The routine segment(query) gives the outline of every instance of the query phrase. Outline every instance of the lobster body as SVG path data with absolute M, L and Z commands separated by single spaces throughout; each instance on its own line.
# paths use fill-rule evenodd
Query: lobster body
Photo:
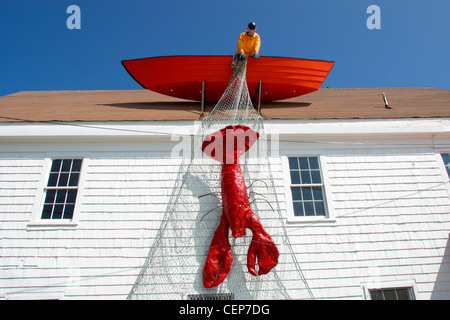
M 245 236 L 247 227 L 253 233 L 247 256 L 247 269 L 254 276 L 268 273 L 278 262 L 279 252 L 273 240 L 263 227 L 257 216 L 251 208 L 245 182 L 239 162 L 239 157 L 250 148 L 260 135 L 248 127 L 238 125 L 226 127 L 208 136 L 202 146 L 202 151 L 209 156 L 222 163 L 221 191 L 223 212 L 219 225 L 214 234 L 203 271 L 203 278 L 204 286 L 208 288 L 219 285 L 226 277 L 231 269 L 232 259 L 232 254 L 228 236 L 229 227 L 234 238 Z M 258 258 L 259 271 L 254 267 Z
M 222 172 L 221 189 L 223 212 L 226 216 L 230 224 L 232 235 L 235 238 L 245 235 L 245 229 L 247 226 L 247 218 L 252 210 L 249 204 L 249 198 L 243 175 L 239 163 L 234 164 L 222 164 Z

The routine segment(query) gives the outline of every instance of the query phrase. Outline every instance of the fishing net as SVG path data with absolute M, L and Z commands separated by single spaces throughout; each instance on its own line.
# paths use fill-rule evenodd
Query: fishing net
M 307 284 L 288 238 L 278 197 L 285 192 L 280 168 L 274 177 L 268 151 L 270 142 L 264 129 L 262 116 L 254 109 L 248 90 L 246 80 L 246 61 L 233 60 L 233 74 L 227 88 L 214 108 L 193 130 L 191 155 L 183 159 L 169 205 L 155 241 L 127 299 L 312 299 L 313 295 Z M 262 224 L 277 245 L 280 254 L 278 265 L 267 274 L 253 277 L 247 270 L 247 252 L 252 239 L 252 232 L 247 229 L 247 235 L 237 238 L 229 236 L 233 258 L 231 271 L 220 286 L 205 289 L 202 279 L 202 272 L 213 235 L 219 223 L 222 214 L 221 199 L 221 164 L 207 156 L 201 150 L 201 145 L 207 135 L 234 123 L 247 126 L 258 132 L 260 137 L 250 150 L 240 157 L 240 163 L 247 187 L 252 209 L 258 216 Z

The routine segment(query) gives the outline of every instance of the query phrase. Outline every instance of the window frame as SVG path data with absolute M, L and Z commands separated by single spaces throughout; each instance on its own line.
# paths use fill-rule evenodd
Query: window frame
M 326 164 L 322 156 L 315 154 L 290 154 L 281 156 L 286 199 L 287 222 L 292 223 L 312 223 L 316 222 L 327 223 L 327 222 L 332 223 L 336 222 L 333 208 L 330 202 L 331 196 L 327 187 L 328 181 L 329 180 L 327 172 Z M 291 189 L 292 186 L 315 187 L 321 187 L 322 189 L 325 212 L 325 216 L 295 216 L 294 211 L 294 202 Z M 315 157 L 318 159 L 319 169 L 322 180 L 321 184 L 298 184 L 293 185 L 291 182 L 289 159 L 289 157 Z
M 33 230 L 41 228 L 46 229 L 51 229 L 55 227 L 72 228 L 77 227 L 80 208 L 80 204 L 82 197 L 82 192 L 83 188 L 86 163 L 86 158 L 78 156 L 60 156 L 56 155 L 49 158 L 45 158 L 37 194 L 34 201 L 32 215 L 27 227 L 29 230 Z M 77 189 L 77 193 L 72 218 L 70 219 L 42 219 L 43 210 L 46 198 L 47 191 L 51 189 Z M 49 187 L 48 182 L 50 177 L 53 161 L 58 159 L 67 160 L 82 160 L 79 175 L 77 187 Z
M 441 172 L 442 178 L 449 197 L 450 197 L 450 178 L 442 155 L 445 154 L 450 154 L 449 150 L 439 150 L 439 152 L 435 153 L 435 156 L 437 164 Z
M 442 161 L 445 173 L 447 174 L 447 179 L 449 179 L 450 181 L 450 161 L 448 165 L 446 165 L 443 154 L 448 155 L 449 158 L 450 156 L 450 152 L 440 152 L 441 161 Z
M 366 283 L 362 283 L 363 297 L 366 300 L 372 300 L 370 290 L 382 290 L 403 289 L 408 288 L 412 297 L 411 301 L 412 300 L 419 300 L 421 299 L 418 292 L 416 282 L 413 280 L 401 280 L 397 281 L 375 282 Z
M 57 171 L 50 171 L 48 183 L 44 190 L 45 194 L 45 198 L 43 206 L 43 211 L 41 215 L 41 220 L 60 220 L 71 221 L 73 217 L 74 209 L 73 207 L 70 219 L 65 217 L 66 206 L 71 205 L 75 206 L 78 192 L 79 179 L 81 172 L 81 168 L 83 159 L 75 158 L 64 158 L 66 159 L 56 158 L 52 160 L 52 170 L 56 160 L 60 162 Z M 49 218 L 44 218 L 44 211 L 47 204 L 47 200 L 50 191 L 55 191 L 51 203 L 52 207 Z M 55 213 L 55 207 L 59 203 L 60 207 L 62 203 L 61 213 L 61 217 L 57 218 L 54 218 Z M 67 201 L 71 191 L 77 191 L 72 202 Z M 73 168 L 75 160 L 80 162 L 80 168 L 74 172 Z M 72 174 L 77 174 L 78 176 L 75 186 L 71 185 L 72 181 Z M 64 199 L 60 199 L 63 201 L 57 201 L 60 195 L 60 191 L 64 191 Z M 70 163 L 69 171 L 63 169 L 66 162 Z M 56 175 L 56 180 L 54 181 L 54 185 L 49 185 L 52 177 Z M 64 182 L 63 186 L 58 185 L 61 181 Z M 65 175 L 65 179 L 61 180 Z
M 414 294 L 413 288 L 411 287 L 395 287 L 391 288 L 380 288 L 368 289 L 370 297 L 370 300 L 385 300 L 383 301 L 390 300 L 416 300 Z M 406 290 L 408 297 L 408 299 L 399 299 L 398 296 L 398 290 Z M 387 291 L 394 291 L 395 295 L 396 295 L 396 299 L 386 299 L 385 296 L 385 292 Z M 382 295 L 383 299 L 373 299 L 373 291 L 379 292 Z

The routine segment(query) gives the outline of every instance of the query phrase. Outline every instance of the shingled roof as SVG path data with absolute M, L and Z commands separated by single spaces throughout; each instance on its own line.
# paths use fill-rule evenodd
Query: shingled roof
M 193 120 L 201 118 L 200 103 L 169 97 L 146 90 L 120 90 L 118 91 L 26 91 L 0 97 L 0 122 L 72 121 L 95 122 L 118 121 L 170 121 Z M 279 102 L 263 103 L 262 108 L 262 116 L 266 119 L 282 119 L 286 120 L 307 119 L 387 119 L 410 118 L 450 118 L 450 90 L 431 88 L 371 88 L 369 89 L 321 89 L 313 93 Z M 386 109 L 382 96 L 383 91 L 386 95 L 391 109 Z M 214 105 L 206 105 L 206 113 L 212 110 Z

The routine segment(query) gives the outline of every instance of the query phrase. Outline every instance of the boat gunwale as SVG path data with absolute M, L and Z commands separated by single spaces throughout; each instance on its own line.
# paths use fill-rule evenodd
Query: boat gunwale
M 149 59 L 156 58 L 163 58 L 184 57 L 228 57 L 232 58 L 234 55 L 171 55 L 167 56 L 162 56 L 146 57 L 142 58 L 126 59 L 122 60 L 122 63 L 126 61 L 132 61 Z M 335 63 L 335 61 L 331 60 L 316 59 L 300 58 L 293 57 L 273 56 L 263 56 L 261 57 L 274 58 L 279 58 L 288 59 L 301 60 L 314 61 Z

